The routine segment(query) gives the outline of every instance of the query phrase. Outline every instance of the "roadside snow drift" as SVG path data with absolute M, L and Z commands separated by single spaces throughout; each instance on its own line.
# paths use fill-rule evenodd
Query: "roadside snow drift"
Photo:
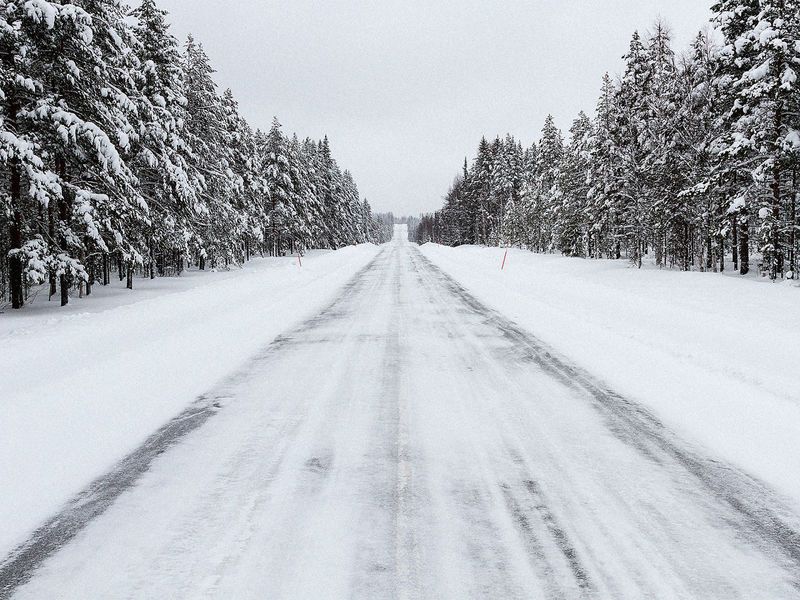
M 153 431 L 272 340 L 276 335 L 313 314 L 334 298 L 337 290 L 379 252 L 377 246 L 365 245 L 329 252 L 317 252 L 305 257 L 300 268 L 295 258 L 255 259 L 243 269 L 224 273 L 190 274 L 186 277 L 141 282 L 143 289 L 130 292 L 99 290 L 99 297 L 78 301 L 63 310 L 39 302 L 19 313 L 0 315 L 0 334 L 4 360 L 0 361 L 0 397 L 3 401 L 0 434 L 0 557 L 5 555 L 66 500 L 143 441 Z
M 625 261 L 575 259 L 510 249 L 504 271 L 500 269 L 505 249 L 468 246 L 453 248 L 425 243 L 420 250 L 481 301 L 520 324 L 536 336 L 625 395 L 651 409 L 668 426 L 709 449 L 710 453 L 739 465 L 800 505 L 800 369 L 797 362 L 800 350 L 800 290 L 796 286 L 722 276 L 718 274 L 634 269 Z

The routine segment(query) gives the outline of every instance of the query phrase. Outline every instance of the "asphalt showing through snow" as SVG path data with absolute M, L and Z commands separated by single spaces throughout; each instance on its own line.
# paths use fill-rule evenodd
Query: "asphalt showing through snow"
M 477 301 L 399 235 L 318 315 L 272 342 L 247 365 L 159 430 L 111 472 L 88 487 L 0 564 L 0 598 L 51 598 L 800 598 L 800 520 L 771 490 L 753 478 L 690 447 L 647 412 Z

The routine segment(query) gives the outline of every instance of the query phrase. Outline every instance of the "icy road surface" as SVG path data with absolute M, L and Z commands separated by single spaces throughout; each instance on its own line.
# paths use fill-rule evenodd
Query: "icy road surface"
M 0 593 L 19 598 L 287 598 L 454 598 L 800 598 L 800 540 L 797 516 L 760 483 L 688 446 L 637 405 L 616 394 L 499 315 L 485 308 L 422 256 L 401 231 L 346 287 L 336 301 L 320 314 L 272 343 L 244 369 L 205 397 L 35 534 L 30 543 L 0 565 Z

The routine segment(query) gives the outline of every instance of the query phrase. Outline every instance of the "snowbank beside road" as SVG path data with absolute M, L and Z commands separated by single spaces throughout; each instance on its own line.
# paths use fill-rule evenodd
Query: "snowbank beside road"
M 126 292 L 99 289 L 98 297 L 75 302 L 62 311 L 38 304 L 17 313 L 0 315 L 0 341 L 4 354 L 0 366 L 0 457 L 0 559 L 43 520 L 57 511 L 61 504 L 144 440 L 153 431 L 288 328 L 310 316 L 332 300 L 338 288 L 377 254 L 377 246 L 363 245 L 304 257 L 302 268 L 291 258 L 256 259 L 241 270 L 143 282 L 142 291 Z
M 631 269 L 625 261 L 591 261 L 510 249 L 504 272 L 500 270 L 504 249 L 467 246 L 454 249 L 428 243 L 421 247 L 422 253 L 488 306 L 496 309 L 622 393 L 650 408 L 666 425 L 767 482 L 800 505 L 800 315 L 800 289 L 789 284 L 776 284 L 703 273 Z

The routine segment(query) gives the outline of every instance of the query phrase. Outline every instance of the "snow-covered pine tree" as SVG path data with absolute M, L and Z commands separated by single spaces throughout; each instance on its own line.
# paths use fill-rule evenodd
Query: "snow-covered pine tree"
M 347 244 L 356 244 L 364 242 L 364 225 L 362 217 L 359 194 L 357 187 L 349 170 L 344 170 L 342 177 L 342 208 L 346 225 L 345 230 L 348 236 Z
M 289 245 L 290 232 L 289 227 L 289 208 L 294 190 L 289 161 L 287 154 L 287 145 L 281 130 L 281 123 L 274 117 L 272 124 L 266 139 L 266 145 L 264 149 L 263 165 L 269 198 L 268 225 L 268 246 L 270 254 L 278 256 L 282 254 L 285 247 Z
M 746 72 L 753 68 L 751 55 L 738 53 L 737 42 L 760 12 L 759 0 L 719 0 L 712 8 L 715 23 L 724 35 L 724 45 L 719 54 L 719 75 L 716 83 L 718 90 L 722 92 L 722 122 L 719 136 L 715 141 L 715 152 L 717 176 L 721 187 L 728 190 L 729 212 L 733 221 L 733 260 L 741 275 L 748 274 L 750 267 L 750 234 L 751 206 L 757 187 L 753 180 L 751 158 L 739 151 L 736 145 L 735 125 L 741 115 L 741 107 L 738 97 L 738 83 Z
M 784 274 L 789 232 L 797 225 L 791 221 L 789 206 L 795 204 L 795 193 L 786 194 L 792 172 L 796 170 L 797 155 L 800 150 L 800 135 L 797 128 L 797 115 L 800 110 L 800 96 L 798 92 L 797 71 L 800 67 L 800 6 L 796 0 L 762 0 L 756 9 L 749 1 L 732 6 L 728 2 L 715 5 L 719 21 L 726 37 L 730 70 L 737 76 L 734 86 L 736 97 L 731 116 L 732 131 L 726 153 L 738 161 L 747 161 L 756 190 L 755 199 L 758 203 L 759 243 L 765 268 L 772 280 Z M 730 21 L 742 19 L 743 23 L 732 25 Z
M 491 148 L 486 138 L 482 137 L 478 147 L 476 157 L 470 170 L 468 198 L 469 198 L 469 211 L 474 220 L 472 230 L 474 235 L 473 243 L 485 245 L 488 241 L 490 213 L 490 205 L 492 157 Z
M 677 209 L 675 200 L 684 185 L 682 171 L 676 167 L 677 156 L 672 141 L 674 130 L 678 124 L 675 119 L 678 100 L 678 85 L 675 55 L 672 49 L 670 32 L 663 20 L 657 20 L 648 38 L 645 56 L 648 86 L 644 100 L 645 106 L 644 128 L 642 132 L 643 166 L 645 209 L 650 212 L 644 217 L 648 221 L 649 244 L 654 248 L 656 265 L 660 266 L 664 263 L 668 234 L 676 220 Z M 683 232 L 694 233 L 694 223 L 685 223 L 682 228 Z M 685 255 L 690 255 L 688 241 L 684 238 Z
M 491 184 L 493 203 L 492 237 L 495 243 L 505 242 L 505 231 L 504 220 L 511 207 L 518 204 L 522 182 L 522 157 L 521 148 L 510 134 L 506 134 L 505 138 L 501 141 L 497 140 Z
M 547 115 L 538 146 L 536 173 L 533 186 L 529 191 L 529 196 L 525 199 L 528 206 L 529 227 L 534 236 L 532 240 L 533 248 L 540 252 L 551 251 L 554 245 L 553 232 L 556 206 L 560 199 L 562 192 L 560 185 L 561 181 L 561 166 L 564 150 L 564 145 L 562 133 L 556 126 L 552 115 Z
M 615 99 L 617 119 L 615 125 L 614 135 L 617 139 L 620 163 L 616 173 L 618 181 L 617 188 L 618 209 L 620 234 L 624 236 L 629 259 L 640 268 L 643 256 L 647 249 L 652 205 L 647 186 L 647 149 L 644 144 L 649 121 L 649 110 L 648 101 L 652 93 L 651 74 L 648 63 L 647 50 L 638 32 L 634 32 L 625 58 L 626 66 Z
M 291 234 L 293 246 L 292 251 L 302 252 L 313 245 L 313 223 L 318 217 L 314 210 L 315 196 L 310 176 L 312 165 L 305 154 L 304 147 L 300 142 L 297 136 L 293 135 L 292 139 L 287 142 L 287 154 L 292 182 L 291 202 L 293 215 L 291 229 Z
M 132 166 L 139 180 L 140 187 L 151 208 L 153 224 L 150 233 L 150 273 L 152 274 L 154 261 L 158 275 L 166 274 L 168 268 L 179 273 L 184 257 L 189 255 L 187 240 L 196 239 L 198 213 L 203 205 L 199 197 L 203 190 L 203 180 L 198 171 L 196 161 L 186 137 L 190 135 L 185 128 L 188 117 L 186 110 L 185 81 L 182 58 L 177 40 L 169 32 L 165 11 L 158 9 L 152 0 L 143 0 L 131 14 L 135 22 L 132 30 L 139 42 L 136 51 L 141 67 L 141 72 L 137 80 L 140 93 L 139 106 L 139 135 L 134 144 Z
M 673 198 L 670 211 L 673 232 L 668 241 L 680 239 L 681 224 L 690 222 L 702 234 L 698 250 L 705 254 L 704 269 L 724 270 L 725 252 L 725 241 L 730 229 L 727 197 L 723 179 L 715 169 L 714 150 L 715 139 L 720 135 L 721 96 L 724 92 L 718 84 L 716 50 L 707 33 L 699 32 L 692 43 L 690 51 L 682 58 L 678 74 L 676 94 L 677 99 L 670 142 L 671 154 L 670 173 L 681 182 L 681 190 Z M 678 258 L 682 250 L 668 242 L 667 247 L 673 258 Z
M 120 8 L 113 3 L 105 4 L 87 3 L 87 7 L 99 10 L 98 19 L 73 5 L 59 5 L 55 21 L 68 26 L 56 27 L 36 40 L 37 59 L 43 66 L 42 82 L 44 94 L 34 109 L 25 116 L 38 124 L 43 146 L 48 152 L 62 188 L 56 210 L 49 211 L 54 227 L 50 227 L 49 251 L 50 271 L 59 278 L 62 305 L 68 302 L 68 291 L 74 281 L 84 282 L 89 278 L 83 265 L 89 252 L 108 252 L 111 243 L 123 262 L 130 265 L 142 262 L 143 239 L 141 233 L 149 223 L 148 208 L 139 191 L 137 181 L 121 154 L 129 151 L 135 105 L 128 96 L 133 90 L 125 70 L 129 50 L 118 32 L 125 27 Z
M 499 221 L 497 227 L 500 241 L 504 243 L 519 244 L 521 235 L 518 208 L 520 204 L 523 181 L 523 153 L 521 145 L 508 133 L 503 141 L 493 174 L 493 189 L 500 202 L 498 207 Z M 506 222 L 509 217 L 511 222 L 507 224 Z
M 618 173 L 620 158 L 620 152 L 616 135 L 617 109 L 616 101 L 617 89 L 607 72 L 603 77 L 601 91 L 593 121 L 593 134 L 589 141 L 589 168 L 587 179 L 589 188 L 587 193 L 588 199 L 587 212 L 590 223 L 589 244 L 592 249 L 590 254 L 596 258 L 609 257 L 620 258 L 620 243 L 618 234 L 619 212 L 620 206 L 618 188 L 619 184 Z
M 201 269 L 209 260 L 212 266 L 226 265 L 238 255 L 236 238 L 241 236 L 238 220 L 230 199 L 237 194 L 241 182 L 231 170 L 231 146 L 230 131 L 219 125 L 226 122 L 228 109 L 216 92 L 216 85 L 211 77 L 214 71 L 202 46 L 189 36 L 186 45 L 184 57 L 185 86 L 187 101 L 187 138 L 193 150 L 193 165 L 202 177 L 204 187 L 196 207 L 196 227 L 193 232 L 196 236 L 190 239 Z
M 9 264 L 8 275 L 12 307 L 18 309 L 24 305 L 26 285 L 40 283 L 52 271 L 48 261 L 47 225 L 41 217 L 37 221 L 36 216 L 56 203 L 62 192 L 59 180 L 42 149 L 40 123 L 36 120 L 27 118 L 46 95 L 41 62 L 38 53 L 38 40 L 58 34 L 56 28 L 80 29 L 85 35 L 90 36 L 89 19 L 81 12 L 76 14 L 73 22 L 65 22 L 59 6 L 50 2 L 24 6 L 20 11 L 16 5 L 3 0 L 0 4 L 0 90 L 0 159 L 9 190 L 1 196 L 0 221 L 6 234 L 0 247 Z
M 328 235 L 325 223 L 325 208 L 324 185 L 322 178 L 322 164 L 318 144 L 308 137 L 303 141 L 299 156 L 301 161 L 304 184 L 304 199 L 303 204 L 307 220 L 306 226 L 309 232 L 309 241 L 306 247 L 326 247 Z
M 563 253 L 570 256 L 586 256 L 588 249 L 588 236 L 589 226 L 587 221 L 589 154 L 589 141 L 593 135 L 591 119 L 581 111 L 570 128 L 570 141 L 564 152 L 561 164 L 560 183 L 561 195 L 555 200 L 554 215 L 554 237 L 556 247 Z

